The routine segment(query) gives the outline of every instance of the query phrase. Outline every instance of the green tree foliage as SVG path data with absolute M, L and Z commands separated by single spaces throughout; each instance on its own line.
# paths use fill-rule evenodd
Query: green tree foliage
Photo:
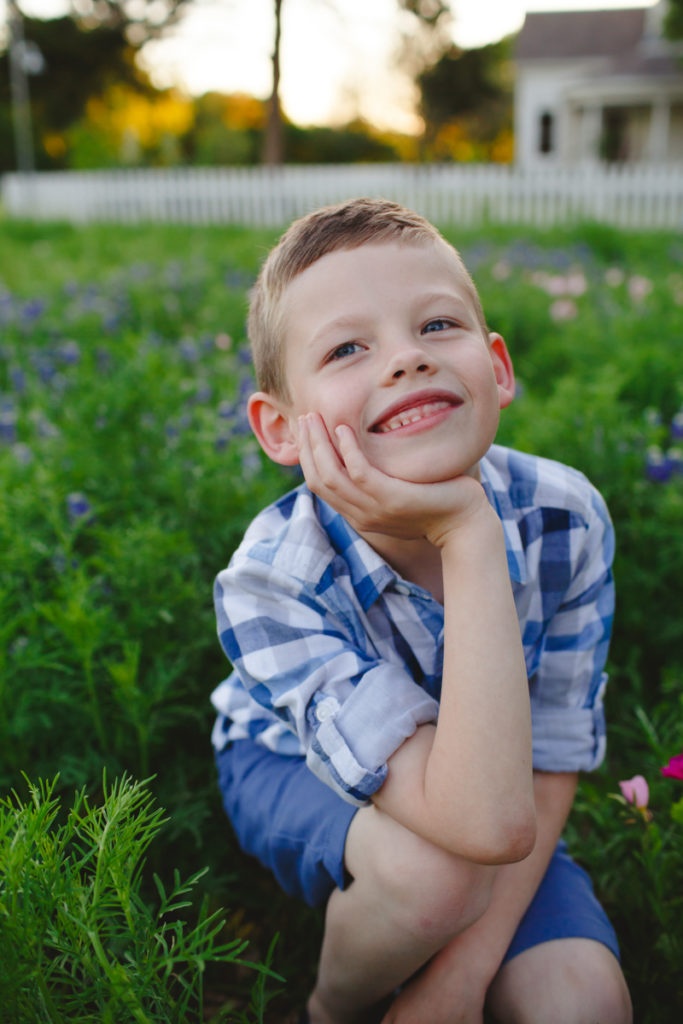
M 452 45 L 430 66 L 418 75 L 417 82 L 420 93 L 420 112 L 425 124 L 425 139 L 427 154 L 442 130 L 450 125 L 458 124 L 477 142 L 489 142 L 511 128 L 512 112 L 512 88 L 510 38 L 480 48 L 464 50 Z
M 679 39 L 683 38 L 683 0 L 668 0 L 668 9 L 665 16 L 664 27 L 666 35 L 672 39 Z
M 45 142 L 50 135 L 60 134 L 83 117 L 89 99 L 102 95 L 109 84 L 117 81 L 141 91 L 152 92 L 152 87 L 135 65 L 135 51 L 128 41 L 124 26 L 104 23 L 88 27 L 71 17 L 46 20 L 24 18 L 24 37 L 38 47 L 44 59 L 44 71 L 30 78 L 30 92 L 37 167 L 62 166 L 65 154 L 46 151 Z M 0 170 L 8 170 L 14 167 L 10 117 L 0 118 Z M 11 101 L 8 53 L 0 54 L 0 110 L 9 112 Z
M 288 156 L 291 161 L 297 163 L 391 162 L 397 160 L 397 152 L 389 142 L 376 136 L 369 125 L 359 120 L 343 127 L 334 128 L 322 127 L 303 129 L 295 125 L 287 125 L 285 135 Z

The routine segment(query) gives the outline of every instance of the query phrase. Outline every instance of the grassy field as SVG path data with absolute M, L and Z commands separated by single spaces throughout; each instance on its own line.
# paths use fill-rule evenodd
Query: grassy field
M 232 229 L 34 225 L 0 221 L 0 632 L 0 918 L 0 1019 L 22 1024 L 37 1021 L 291 1021 L 313 976 L 320 916 L 285 901 L 266 874 L 238 852 L 218 803 L 209 743 L 211 690 L 229 670 L 215 637 L 211 586 L 256 510 L 294 484 L 296 477 L 264 461 L 245 424 L 243 402 L 253 383 L 244 334 L 246 292 L 275 233 Z M 571 463 L 586 472 L 608 500 L 617 533 L 617 619 L 609 666 L 607 762 L 583 781 L 567 835 L 573 853 L 588 867 L 620 937 L 639 1024 L 674 1024 L 683 1009 L 683 784 L 660 770 L 683 749 L 683 241 L 679 233 L 623 233 L 589 225 L 543 234 L 520 229 L 459 232 L 443 225 L 475 276 L 491 328 L 502 332 L 515 359 L 520 393 L 502 420 L 500 441 Z M 649 785 L 649 807 L 628 804 L 618 783 L 641 774 Z M 265 962 L 277 934 L 270 979 L 241 961 Z

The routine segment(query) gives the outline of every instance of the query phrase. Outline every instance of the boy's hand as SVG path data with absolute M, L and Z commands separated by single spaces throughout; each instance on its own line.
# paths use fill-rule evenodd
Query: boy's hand
M 387 475 L 370 464 L 362 452 L 350 427 L 341 425 L 336 429 L 337 451 L 320 416 L 316 413 L 299 418 L 299 452 L 300 464 L 308 486 L 342 515 L 360 532 L 382 534 L 403 539 L 417 539 L 425 537 L 438 547 L 443 546 L 449 534 L 465 524 L 473 515 L 489 515 L 492 511 L 481 485 L 473 477 L 465 476 L 431 484 L 415 483 Z

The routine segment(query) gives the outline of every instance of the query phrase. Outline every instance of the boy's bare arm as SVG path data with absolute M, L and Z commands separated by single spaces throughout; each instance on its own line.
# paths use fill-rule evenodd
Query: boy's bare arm
M 466 476 L 433 484 L 415 484 L 387 476 L 367 463 L 348 428 L 338 431 L 339 457 L 318 416 L 301 423 L 300 460 L 308 485 L 361 531 L 408 539 L 425 538 L 439 549 L 443 572 L 445 628 L 443 683 L 438 724 L 422 727 L 390 758 L 388 779 L 374 798 L 378 807 L 421 836 L 458 855 L 480 863 L 503 863 L 526 857 L 533 845 L 535 831 L 531 759 L 531 730 L 528 686 L 517 617 L 510 585 L 502 526 L 478 481 Z

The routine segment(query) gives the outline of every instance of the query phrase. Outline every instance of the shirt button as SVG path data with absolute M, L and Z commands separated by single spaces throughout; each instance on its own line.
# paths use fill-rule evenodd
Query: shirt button
M 336 702 L 330 699 L 321 702 L 316 709 L 315 714 L 318 721 L 322 723 L 334 716 L 336 706 Z
M 401 582 L 397 582 L 395 586 L 396 592 L 402 595 L 408 595 L 410 592 L 410 588 L 408 584 Z

